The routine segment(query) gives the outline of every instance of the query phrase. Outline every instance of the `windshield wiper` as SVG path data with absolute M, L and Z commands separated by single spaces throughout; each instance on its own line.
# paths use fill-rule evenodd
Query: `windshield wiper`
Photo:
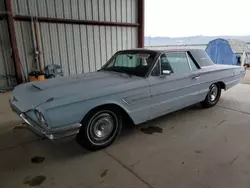
M 129 76 L 130 77 L 132 77 L 132 75 L 126 72 L 120 68 L 116 67 L 114 67 L 110 68 L 103 69 L 101 70 L 108 71 L 113 71 L 125 74 Z
M 120 68 L 113 68 L 115 69 L 111 69 L 114 71 L 126 74 L 127 75 L 130 77 L 132 77 L 132 75 L 126 72 Z

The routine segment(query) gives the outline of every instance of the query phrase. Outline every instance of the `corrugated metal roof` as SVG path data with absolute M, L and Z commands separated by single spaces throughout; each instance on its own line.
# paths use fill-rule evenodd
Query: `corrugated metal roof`
M 246 52 L 250 52 L 250 51 L 249 47 L 248 47 L 246 42 L 234 39 L 229 39 L 227 40 L 234 54 L 235 53 L 243 53 L 244 51 Z

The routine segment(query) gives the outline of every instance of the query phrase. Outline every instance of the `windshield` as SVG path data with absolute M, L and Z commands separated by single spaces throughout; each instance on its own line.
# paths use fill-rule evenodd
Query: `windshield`
M 125 73 L 129 75 L 133 75 L 141 77 L 147 76 L 146 75 L 149 69 L 153 62 L 156 55 L 156 52 L 136 52 L 132 51 L 130 52 L 120 52 L 114 55 L 108 62 L 101 70 L 118 72 Z

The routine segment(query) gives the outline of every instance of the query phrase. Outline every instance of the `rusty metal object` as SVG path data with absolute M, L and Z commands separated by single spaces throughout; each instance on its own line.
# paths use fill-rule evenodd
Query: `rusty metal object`
M 36 50 L 38 53 L 38 63 L 39 67 L 38 67 L 41 72 L 43 69 L 41 57 L 41 52 L 40 43 L 38 35 L 39 31 L 38 30 L 38 21 L 36 20 L 35 19 L 34 24 L 35 39 L 36 41 Z
M 145 12 L 144 14 L 144 9 L 145 3 L 144 5 L 144 0 L 139 0 L 138 3 L 138 21 L 139 25 L 138 30 L 138 47 L 139 47 L 143 48 L 144 46 L 144 20 L 145 22 L 144 16 Z
M 17 84 L 19 84 L 23 82 L 22 75 L 21 67 L 21 63 L 18 51 L 17 44 L 15 29 L 14 24 L 14 20 L 12 12 L 12 7 L 11 0 L 5 0 L 5 4 L 7 13 L 8 26 L 10 38 L 10 40 L 12 48 L 12 52 L 14 61 L 14 65 L 16 73 Z
M 114 22 L 100 21 L 84 20 L 68 19 L 56 18 L 40 17 L 36 17 L 37 21 L 41 22 L 52 23 L 56 23 L 73 24 L 81 24 L 90 25 L 107 26 L 113 26 L 130 27 L 137 27 L 140 25 L 136 23 L 128 23 Z M 30 16 L 29 16 L 18 15 L 14 16 L 15 21 L 16 20 L 23 21 L 31 21 L 32 17 Z

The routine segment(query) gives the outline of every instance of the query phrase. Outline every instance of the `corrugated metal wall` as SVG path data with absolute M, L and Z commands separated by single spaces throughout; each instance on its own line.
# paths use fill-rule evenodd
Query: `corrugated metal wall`
M 39 38 L 42 51 L 41 60 L 44 66 L 50 64 L 58 64 L 62 66 L 65 75 L 77 74 L 87 72 L 98 70 L 116 51 L 123 49 L 133 48 L 137 47 L 137 27 L 97 26 L 72 24 L 50 23 L 45 23 L 39 22 Z M 137 23 L 137 0 L 49 0 L 12 0 L 13 8 L 14 12 L 19 15 L 27 15 L 43 17 L 90 20 L 130 23 Z M 26 76 L 32 69 L 34 61 L 34 52 L 31 23 L 23 21 L 15 21 L 15 27 L 20 58 Z
M 0 19 L 0 89 L 2 88 L 6 88 L 11 86 L 15 86 L 16 84 L 15 73 L 13 61 L 11 57 L 12 57 L 12 49 L 11 47 L 9 35 L 7 21 L 4 17 L 1 21 Z M 5 8 L 4 1 L 0 1 L 0 10 L 3 15 Z
M 4 0 L 0 1 L 0 11 L 4 11 L 5 9 L 4 1 L 2 1 Z

